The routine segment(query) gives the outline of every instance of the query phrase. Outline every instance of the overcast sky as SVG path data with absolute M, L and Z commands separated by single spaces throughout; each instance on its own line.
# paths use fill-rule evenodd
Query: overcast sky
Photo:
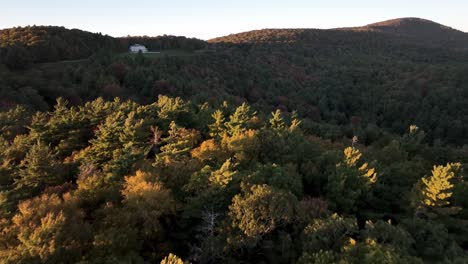
M 205 39 L 256 29 L 269 28 L 329 28 L 351 26 L 359 26 L 388 19 L 404 17 L 419 17 L 429 19 L 463 31 L 468 32 L 468 0 L 400 0 L 386 1 L 357 0 L 353 1 L 337 0 L 290 0 L 286 1 L 264 0 L 239 0 L 229 1 L 200 0 L 196 1 L 180 0 L 125 0 L 0 0 L 0 28 L 31 25 L 56 25 L 74 28 L 116 36 L 137 35 L 148 35 L 152 36 L 165 34 L 180 35 Z

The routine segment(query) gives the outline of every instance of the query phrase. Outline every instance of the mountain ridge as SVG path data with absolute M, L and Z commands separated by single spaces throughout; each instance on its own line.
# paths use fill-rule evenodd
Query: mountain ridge
M 275 29 L 265 29 L 248 31 L 215 38 L 208 40 L 209 43 L 268 43 L 277 42 L 284 39 L 285 35 L 290 38 L 287 42 L 292 42 L 304 39 L 310 39 L 310 37 L 304 37 L 303 34 L 310 35 L 325 34 L 337 31 L 340 32 L 373 33 L 380 37 L 384 35 L 410 42 L 414 44 L 420 44 L 432 47 L 439 47 L 461 49 L 468 49 L 468 33 L 449 27 L 427 19 L 411 17 L 387 20 L 357 27 L 348 27 L 325 29 L 303 28 Z

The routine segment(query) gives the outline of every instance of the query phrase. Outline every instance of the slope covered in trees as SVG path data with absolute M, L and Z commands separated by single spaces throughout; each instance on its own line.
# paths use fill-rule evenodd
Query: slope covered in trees
M 57 64 L 33 66 L 21 72 L 5 69 L 0 71 L 0 108 L 7 109 L 18 103 L 37 109 L 46 110 L 54 104 L 56 98 L 65 97 L 75 105 L 102 96 L 110 100 L 116 96 L 133 99 L 146 104 L 159 94 L 168 94 L 201 101 L 219 102 L 225 100 L 236 102 L 246 100 L 259 110 L 271 111 L 278 107 L 284 111 L 297 110 L 303 115 L 307 129 L 333 140 L 356 133 L 368 144 L 375 140 L 373 134 L 377 127 L 391 133 L 402 134 L 410 124 L 418 124 L 427 134 L 426 140 L 432 144 L 452 144 L 460 146 L 467 143 L 468 123 L 467 117 L 468 79 L 468 51 L 428 47 L 400 41 L 388 34 L 373 32 L 336 31 L 317 31 L 313 34 L 304 35 L 302 41 L 289 41 L 231 44 L 211 44 L 202 52 L 195 52 L 189 57 L 165 57 L 163 52 L 160 58 L 117 56 L 108 53 L 94 56 L 86 62 L 71 64 Z M 286 32 L 278 35 L 278 39 L 288 39 Z
M 129 37 L 115 38 L 108 36 L 104 36 L 100 33 L 92 33 L 76 29 L 67 29 L 63 27 L 45 26 L 27 26 L 0 30 L 0 65 L 3 64 L 14 70 L 19 70 L 27 68 L 31 63 L 38 63 L 86 59 L 95 54 L 101 52 L 109 52 L 113 53 L 126 52 L 130 45 L 138 43 L 146 45 L 150 50 L 157 51 L 172 49 L 196 50 L 205 47 L 205 42 L 201 40 L 174 36 L 144 37 Z
M 363 27 L 349 28 L 348 29 L 360 31 L 373 31 L 386 33 L 409 39 L 417 43 L 422 43 L 429 46 L 449 48 L 468 49 L 468 33 L 463 32 L 440 24 L 432 21 L 418 18 L 400 18 L 371 24 Z
M 215 38 L 208 41 L 214 43 L 280 43 L 303 42 L 310 45 L 315 45 L 321 43 L 331 44 L 335 43 L 334 38 L 351 43 L 361 39 L 372 38 L 374 42 L 380 42 L 389 41 L 395 44 L 409 44 L 436 48 L 434 47 L 456 49 L 468 49 L 468 33 L 463 32 L 428 20 L 417 18 L 400 18 L 371 24 L 360 27 L 352 27 L 323 30 L 317 29 L 267 29 L 251 31 Z
M 264 263 L 466 263 L 468 259 L 468 211 L 466 167 L 468 163 L 468 100 L 468 52 L 450 46 L 430 45 L 383 29 L 283 30 L 256 31 L 206 42 L 180 37 L 130 37 L 117 39 L 117 51 L 95 52 L 85 62 L 32 64 L 24 68 L 0 67 L 0 263 Z M 197 50 L 188 56 L 153 56 L 120 54 L 134 41 L 152 48 Z M 406 21 L 391 21 L 371 27 L 398 27 Z
M 1 175 L 0 190 L 0 258 L 3 263 L 130 263 L 182 263 L 182 259 L 196 263 L 260 263 L 393 263 L 422 263 L 426 261 L 446 263 L 463 263 L 467 261 L 467 187 L 461 164 L 468 162 L 466 149 L 431 147 L 424 143 L 424 132 L 414 125 L 402 136 L 382 136 L 378 143 L 366 146 L 347 139 L 331 142 L 304 131 L 296 113 L 288 114 L 278 110 L 268 115 L 257 113 L 246 103 L 237 106 L 226 103 L 218 105 L 198 104 L 160 95 L 156 102 L 144 105 L 129 101 L 98 99 L 73 108 L 63 99 L 58 99 L 52 111 L 29 114 L 21 106 L 0 115 Z
M 116 51 L 119 47 L 117 41 L 111 37 L 87 32 L 75 29 L 71 30 L 61 27 L 37 26 L 21 27 L 0 30 L 0 61 L 12 68 L 22 68 L 26 67 L 28 63 L 49 62 L 64 60 L 74 60 L 87 58 L 103 48 L 112 51 Z

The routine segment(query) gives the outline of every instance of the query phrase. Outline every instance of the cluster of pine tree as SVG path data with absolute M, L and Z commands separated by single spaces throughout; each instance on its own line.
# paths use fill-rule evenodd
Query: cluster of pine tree
M 97 99 L 76 107 L 61 98 L 56 101 L 53 110 L 33 113 L 20 105 L 0 114 L 0 263 L 325 263 L 466 263 L 468 243 L 468 188 L 462 166 L 468 162 L 466 150 L 429 145 L 425 141 L 425 133 L 414 124 L 403 136 L 383 135 L 371 145 L 360 144 L 359 138 L 330 141 L 303 129 L 297 113 L 277 110 L 270 114 L 255 110 L 246 103 L 237 106 L 226 103 L 215 105 L 185 101 L 178 97 L 159 96 L 155 103 L 141 104 L 131 101 Z

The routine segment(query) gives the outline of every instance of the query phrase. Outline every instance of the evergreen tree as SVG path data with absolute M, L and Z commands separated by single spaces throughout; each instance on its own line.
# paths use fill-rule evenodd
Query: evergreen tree
M 229 121 L 225 123 L 227 130 L 230 135 L 236 135 L 245 132 L 248 128 L 248 124 L 251 119 L 255 116 L 256 112 L 251 112 L 250 106 L 246 103 L 243 103 L 242 105 L 237 108 L 233 114 L 229 116 Z
M 65 180 L 61 174 L 62 173 L 59 169 L 58 162 L 52 153 L 50 147 L 39 141 L 33 145 L 27 153 L 25 158 L 21 161 L 20 168 L 18 172 L 18 176 L 15 180 L 15 188 L 21 191 L 25 197 L 31 196 L 44 189 L 45 187 L 50 186 L 58 185 L 62 184 Z
M 232 160 L 231 159 L 227 159 L 219 169 L 219 170 L 213 172 L 210 177 L 209 179 L 211 183 L 217 186 L 224 187 L 230 183 L 233 179 L 236 176 L 237 172 L 235 169 L 236 164 L 232 162 Z
M 456 209 L 449 207 L 450 203 L 450 199 L 452 196 L 454 187 L 454 183 L 457 179 L 457 174 L 460 169 L 461 165 L 460 163 L 447 163 L 447 166 L 438 165 L 440 166 L 434 166 L 432 170 L 432 175 L 421 179 L 419 183 L 415 186 L 416 198 L 415 204 L 417 209 L 426 209 L 431 211 L 450 213 L 451 209 Z
M 187 158 L 189 153 L 191 149 L 195 146 L 199 139 L 199 135 L 198 131 L 186 129 L 179 126 L 173 121 L 169 125 L 168 137 L 164 138 L 162 141 L 163 146 L 160 148 L 161 152 L 156 157 L 156 161 L 159 163 L 170 163 L 170 161 L 179 161 Z
M 356 213 L 359 207 L 363 205 L 370 190 L 370 186 L 376 182 L 377 178 L 377 174 L 374 168 L 371 168 L 368 163 L 361 161 L 362 154 L 358 149 L 349 147 L 344 150 L 344 158 L 336 167 L 335 172 L 330 175 L 327 187 L 327 198 L 329 199 L 331 207 L 341 212 L 352 213 Z
M 278 108 L 276 111 L 271 113 L 271 117 L 269 121 L 270 127 L 274 129 L 281 129 L 285 128 L 285 124 L 281 115 L 281 112 Z
M 218 140 L 223 136 L 225 132 L 224 121 L 224 115 L 222 111 L 220 110 L 216 110 L 212 115 L 213 120 L 214 118 L 214 123 L 209 125 L 210 132 L 210 136 Z

